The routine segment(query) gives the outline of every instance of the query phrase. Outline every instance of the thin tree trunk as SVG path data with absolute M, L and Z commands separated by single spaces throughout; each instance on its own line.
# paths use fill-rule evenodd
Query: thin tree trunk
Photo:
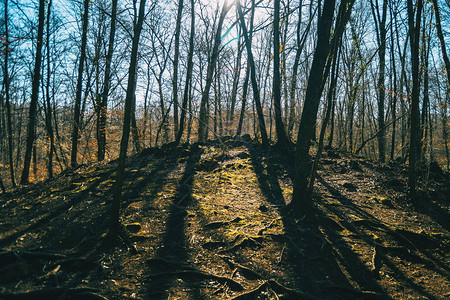
M 176 24 L 175 35 L 175 43 L 173 67 L 173 88 L 172 93 L 173 93 L 174 117 L 173 115 L 174 123 L 174 133 L 175 139 L 178 132 L 178 104 L 179 106 L 178 99 L 178 71 L 179 51 L 179 47 L 180 31 L 182 14 L 183 6 L 183 0 L 179 0 L 178 4 L 178 8 Z
M 50 18 L 51 12 L 52 0 L 50 0 L 48 4 L 47 23 L 47 36 L 46 40 L 47 58 L 47 79 L 45 88 L 46 92 L 46 112 L 45 119 L 47 131 L 49 137 L 50 143 L 48 155 L 48 177 L 53 179 L 53 154 L 55 151 L 55 146 L 53 129 L 52 122 L 52 108 L 50 100 L 50 83 L 51 75 L 50 52 L 50 42 L 49 44 L 50 36 Z
M 137 57 L 140 35 L 144 19 L 145 5 L 146 0 L 141 0 L 139 4 L 139 13 L 137 22 L 134 26 L 134 34 L 132 43 L 131 58 L 129 70 L 128 83 L 124 111 L 123 131 L 121 140 L 116 179 L 114 186 L 114 192 L 111 209 L 109 235 L 111 239 L 115 239 L 118 235 L 120 225 L 119 220 L 121 204 L 122 190 L 125 174 L 125 168 L 130 131 L 132 110 L 136 81 Z
M 392 105 L 392 121 L 393 119 L 392 132 L 391 144 L 390 159 L 393 160 L 394 158 L 395 149 L 396 131 L 396 115 L 397 103 L 397 99 L 399 92 L 397 88 L 397 73 L 395 57 L 394 36 L 393 23 L 394 25 L 393 11 L 393 7 L 390 7 L 390 15 L 391 23 L 390 21 L 391 39 L 391 58 L 392 66 L 393 82 Z
M 106 55 L 105 72 L 100 107 L 98 108 L 100 112 L 98 117 L 97 134 L 97 141 L 98 145 L 97 156 L 98 161 L 102 161 L 105 159 L 106 147 L 106 128 L 107 116 L 108 96 L 110 88 L 111 82 L 111 70 L 112 58 L 114 50 L 114 45 L 116 25 L 117 5 L 117 0 L 112 0 L 111 22 L 107 56 Z
M 82 87 L 83 75 L 84 63 L 86 59 L 87 36 L 88 20 L 89 4 L 90 0 L 84 0 L 84 9 L 82 25 L 82 34 L 80 54 L 80 59 L 78 68 L 78 72 L 75 103 L 73 127 L 72 136 L 71 161 L 71 167 L 77 167 L 77 155 L 79 135 L 81 110 Z
M 275 115 L 275 122 L 277 138 L 277 144 L 283 147 L 289 147 L 289 141 L 286 134 L 285 129 L 282 118 L 281 111 L 281 84 L 280 61 L 280 6 L 280 0 L 274 0 L 274 9 L 273 32 L 273 58 L 274 56 L 273 63 L 274 72 L 273 79 L 273 96 Z
M 29 114 L 27 130 L 26 149 L 24 161 L 24 166 L 22 172 L 21 180 L 21 184 L 25 184 L 29 183 L 29 175 L 33 145 L 35 141 L 35 134 L 36 116 L 38 101 L 39 92 L 40 74 L 41 65 L 42 57 L 42 51 L 43 35 L 45 19 L 45 0 L 40 0 L 39 3 L 38 32 L 36 46 L 36 53 L 33 77 L 32 82 L 32 89 L 31 100 L 29 110 Z
M 237 52 L 238 50 L 234 72 L 233 83 L 231 97 L 231 104 L 227 123 L 228 131 L 231 134 L 232 131 L 231 128 L 234 118 L 234 113 L 236 102 L 239 82 L 241 70 L 241 61 L 243 49 L 244 45 L 240 45 L 241 36 L 239 33 L 238 42 L 238 47 Z
M 12 185 L 15 189 L 16 185 L 14 166 L 13 159 L 13 142 L 12 121 L 11 116 L 10 93 L 9 64 L 9 53 L 11 49 L 9 47 L 9 29 L 8 27 L 9 23 L 8 4 L 8 0 L 5 0 L 4 14 L 5 34 L 5 47 L 4 54 L 5 52 L 4 67 L 4 79 L 5 95 L 6 117 L 7 126 L 8 148 L 8 155 L 10 176 Z
M 193 64 L 194 41 L 195 31 L 195 11 L 194 0 L 191 0 L 191 22 L 189 43 L 188 58 L 187 68 L 186 75 L 184 92 L 179 125 L 179 129 L 177 133 L 176 140 L 175 139 L 176 144 L 179 144 L 181 140 L 185 126 L 186 113 L 188 108 L 189 93 L 192 80 Z
M 225 17 L 229 10 L 231 6 L 227 6 L 227 1 L 225 1 L 222 7 L 221 13 L 218 21 L 217 30 L 215 35 L 214 44 L 208 64 L 207 71 L 207 75 L 204 89 L 202 93 L 200 108 L 199 122 L 198 131 L 198 140 L 202 143 L 206 142 L 208 133 L 208 128 L 209 114 L 207 108 L 209 101 L 209 96 L 210 90 L 213 80 L 214 71 L 216 66 L 216 62 L 219 54 L 219 49 L 221 42 L 221 35 L 223 23 Z
M 266 130 L 263 112 L 261 105 L 260 95 L 257 83 L 256 74 L 256 69 L 253 56 L 251 49 L 251 42 L 247 30 L 245 23 L 244 17 L 239 0 L 236 2 L 238 11 L 240 22 L 244 37 L 246 45 L 249 65 L 250 69 L 250 75 L 252 84 L 253 94 L 254 99 L 257 113 L 259 122 L 259 127 L 261 135 L 263 145 L 268 145 L 269 143 Z M 254 1 L 252 1 L 253 7 L 252 5 L 252 10 L 255 9 L 254 5 Z
M 437 30 L 437 34 L 440 42 L 441 50 L 446 69 L 447 79 L 447 86 L 450 90 L 450 61 L 447 52 L 446 47 L 446 43 L 443 34 L 442 30 L 440 14 L 439 9 L 437 2 L 437 0 L 432 0 L 434 12 L 436 20 L 435 25 Z

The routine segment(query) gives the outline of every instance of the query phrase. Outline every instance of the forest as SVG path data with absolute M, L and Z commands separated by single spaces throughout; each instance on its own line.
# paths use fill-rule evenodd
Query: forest
M 0 11 L 1 88 L 0 105 L 0 299 L 445 299 L 450 297 L 450 167 L 448 106 L 450 102 L 450 0 L 163 0 L 2 0 Z

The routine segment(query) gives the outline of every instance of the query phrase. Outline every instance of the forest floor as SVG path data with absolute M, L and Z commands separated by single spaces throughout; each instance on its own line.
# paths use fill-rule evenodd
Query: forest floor
M 314 221 L 296 218 L 285 206 L 292 194 L 293 160 L 273 148 L 264 148 L 248 139 L 213 141 L 205 145 L 166 146 L 144 150 L 128 159 L 122 216 L 123 231 L 121 242 L 114 247 L 105 247 L 116 162 L 84 166 L 64 172 L 54 179 L 19 188 L 0 195 L 0 299 L 450 299 L 450 175 L 431 167 L 426 190 L 422 188 L 420 200 L 413 204 L 406 195 L 406 165 L 380 166 L 366 160 L 330 150 L 322 158 L 315 191 L 317 217 Z

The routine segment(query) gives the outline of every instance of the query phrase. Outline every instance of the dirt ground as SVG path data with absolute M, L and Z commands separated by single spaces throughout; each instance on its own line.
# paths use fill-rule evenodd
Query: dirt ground
M 321 161 L 315 192 L 317 220 L 298 219 L 285 207 L 292 195 L 293 160 L 272 147 L 264 148 L 248 139 L 230 139 L 201 145 L 167 146 L 157 149 L 147 149 L 129 158 L 123 199 L 122 222 L 124 229 L 120 243 L 114 247 L 105 247 L 116 162 L 85 166 L 63 172 L 55 179 L 20 188 L 0 195 L 0 299 L 450 299 L 450 223 L 449 176 L 436 168 L 424 168 L 419 201 L 412 203 L 406 195 L 406 166 L 399 164 L 380 166 L 360 158 L 350 157 L 333 150 L 327 151 Z

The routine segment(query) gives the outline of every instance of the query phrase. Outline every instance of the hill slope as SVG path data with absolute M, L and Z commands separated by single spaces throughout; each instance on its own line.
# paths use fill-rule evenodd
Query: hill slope
M 265 149 L 249 140 L 230 140 L 223 142 L 211 142 L 205 146 L 197 145 L 178 147 L 168 145 L 159 149 L 147 149 L 129 159 L 122 217 L 127 233 L 118 247 L 108 249 L 101 246 L 107 230 L 109 209 L 116 163 L 87 166 L 64 172 L 57 179 L 36 184 L 0 195 L 0 293 L 0 299 L 301 299 L 443 299 L 450 296 L 450 241 L 448 176 L 439 173 L 430 183 L 421 203 L 411 204 L 405 195 L 404 167 L 380 167 L 364 160 L 346 157 L 332 150 L 322 159 L 316 191 L 318 214 L 317 222 L 296 219 L 284 207 L 292 192 L 292 162 L 272 148 Z

